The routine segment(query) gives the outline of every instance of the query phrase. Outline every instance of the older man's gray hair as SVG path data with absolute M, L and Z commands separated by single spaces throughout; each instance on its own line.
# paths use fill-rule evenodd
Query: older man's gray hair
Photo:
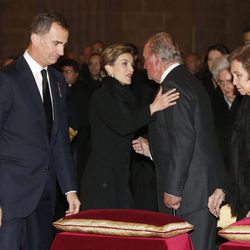
M 158 54 L 161 59 L 166 63 L 175 62 L 177 62 L 181 63 L 182 61 L 182 56 L 177 44 L 173 41 L 172 37 L 167 33 L 163 32 L 156 34 L 150 38 L 147 42 L 149 50 L 151 55 L 156 54 Z
M 212 74 L 214 79 L 217 81 L 218 79 L 219 73 L 224 70 L 229 70 L 230 66 L 230 62 L 228 61 L 228 57 L 229 55 L 227 54 L 225 55 L 223 55 L 215 60 L 212 66 L 211 71 Z

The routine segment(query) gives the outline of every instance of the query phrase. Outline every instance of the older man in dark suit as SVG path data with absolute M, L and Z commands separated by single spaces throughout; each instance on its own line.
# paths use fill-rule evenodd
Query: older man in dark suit
M 57 179 L 63 192 L 66 196 L 69 206 L 68 215 L 79 211 L 80 203 L 75 192 L 76 188 L 74 179 L 73 166 L 68 133 L 66 94 L 66 85 L 63 76 L 51 67 L 64 52 L 64 47 L 68 40 L 68 27 L 63 17 L 55 12 L 49 12 L 41 13 L 34 18 L 31 27 L 31 40 L 28 49 L 12 64 L 8 66 L 0 72 L 0 223 L 0 250 L 11 250 L 28 249 L 36 250 L 40 249 L 49 250 L 52 239 L 52 223 L 55 198 L 55 184 Z
M 161 84 L 163 91 L 164 92 L 175 87 L 180 94 L 180 98 L 175 106 L 166 109 L 155 114 L 155 118 L 149 127 L 149 141 L 150 151 L 156 167 L 159 199 L 158 204 L 161 212 L 169 212 L 169 209 L 173 209 L 177 215 L 182 217 L 195 226 L 191 236 L 195 250 L 212 250 L 215 246 L 215 242 L 216 220 L 209 212 L 207 205 L 208 198 L 214 188 L 220 184 L 220 178 L 223 174 L 223 162 L 218 147 L 215 134 L 209 98 L 201 85 L 194 76 L 185 69 L 183 65 L 180 65 L 181 60 L 181 56 L 180 52 L 169 34 L 165 33 L 159 33 L 149 38 L 145 46 L 143 55 L 145 60 L 144 65 L 150 78 Z M 140 139 L 134 141 L 134 147 L 139 153 L 144 148 L 144 155 L 146 150 L 145 141 Z

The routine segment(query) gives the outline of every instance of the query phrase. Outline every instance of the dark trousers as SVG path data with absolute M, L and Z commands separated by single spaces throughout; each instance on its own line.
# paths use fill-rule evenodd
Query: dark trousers
M 43 193 L 39 202 L 35 210 L 31 214 L 26 217 L 20 218 L 14 218 L 10 220 L 3 220 L 2 225 L 0 229 L 0 250 L 49 250 L 52 243 L 53 237 L 53 231 L 52 227 L 53 215 L 52 211 L 50 191 L 48 182 L 47 180 Z
M 194 226 L 194 229 L 190 234 L 191 239 L 195 250 L 215 250 L 215 243 L 217 222 L 216 218 L 212 216 L 208 209 L 209 208 L 206 208 L 184 215 L 181 216 L 182 218 Z
M 217 228 L 217 220 L 211 214 L 208 209 L 209 208 L 205 208 L 186 214 L 179 214 L 178 210 L 176 211 L 176 215 L 182 218 L 186 221 L 194 226 L 194 229 L 190 234 L 191 239 L 195 250 L 215 250 L 215 243 Z M 166 206 L 163 200 L 164 199 L 163 194 L 165 192 L 161 191 L 163 192 L 158 192 L 159 196 L 158 201 L 159 212 L 173 215 L 174 211 Z

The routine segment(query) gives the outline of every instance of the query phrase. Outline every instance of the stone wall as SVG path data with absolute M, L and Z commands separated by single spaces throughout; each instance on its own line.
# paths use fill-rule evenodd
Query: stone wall
M 141 50 L 146 39 L 151 35 L 157 32 L 164 31 L 169 32 L 176 39 L 184 53 L 195 52 L 203 55 L 208 46 L 215 43 L 224 43 L 231 49 L 235 47 L 241 43 L 241 38 L 242 30 L 246 24 L 250 24 L 250 0 L 134 0 L 42 0 L 0 0 L 0 57 L 6 57 L 12 55 L 16 55 L 25 49 L 29 40 L 29 25 L 33 16 L 39 11 L 47 9 L 54 9 L 64 15 L 67 19 L 70 25 L 70 39 L 68 49 L 78 54 L 80 53 L 83 46 L 95 40 L 102 40 L 106 45 L 117 42 L 131 42 L 137 45 Z

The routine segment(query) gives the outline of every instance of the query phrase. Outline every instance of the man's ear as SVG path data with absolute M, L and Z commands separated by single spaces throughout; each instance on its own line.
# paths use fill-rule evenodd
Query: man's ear
M 110 65 L 105 65 L 104 67 L 110 77 L 111 76 L 113 75 L 113 67 Z
M 37 34 L 33 33 L 31 36 L 31 42 L 36 45 L 38 45 L 40 41 L 40 36 Z
M 153 61 L 157 66 L 159 64 L 160 58 L 158 54 L 154 53 L 152 56 Z

